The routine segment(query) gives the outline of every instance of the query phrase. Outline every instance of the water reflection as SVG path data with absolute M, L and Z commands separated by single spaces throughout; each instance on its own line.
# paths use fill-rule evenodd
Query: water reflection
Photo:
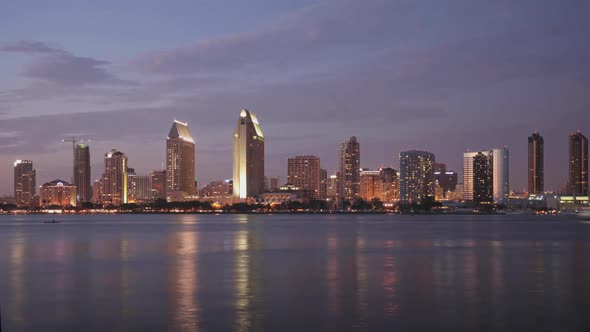
M 355 267 L 356 277 L 356 299 L 358 319 L 357 322 L 356 327 L 363 329 L 368 327 L 368 310 L 367 293 L 368 289 L 367 266 L 367 259 L 365 251 L 365 243 L 366 241 L 364 236 L 359 230 L 356 237 Z
M 235 232 L 234 243 L 235 259 L 234 268 L 234 296 L 235 324 L 234 330 L 238 331 L 250 331 L 252 324 L 251 309 L 250 268 L 249 241 L 248 237 L 249 233 L 248 230 L 243 230 Z
M 340 298 L 341 278 L 339 268 L 339 255 L 338 257 L 339 239 L 338 234 L 333 230 L 328 233 L 327 238 L 328 253 L 326 273 L 327 295 L 327 305 L 330 315 L 335 316 L 339 315 L 340 311 L 340 304 L 341 300 Z
M 395 241 L 389 240 L 385 242 L 386 253 L 384 256 L 383 269 L 384 273 L 383 284 L 383 294 L 385 299 L 384 312 L 385 316 L 389 318 L 394 318 L 397 314 L 398 309 L 397 296 L 398 279 L 396 261 L 393 251 L 395 246 Z
M 200 331 L 199 315 L 201 311 L 198 300 L 198 287 L 199 283 L 198 266 L 198 255 L 199 233 L 192 231 L 175 232 L 171 237 L 169 245 L 172 245 L 175 261 L 171 273 L 169 274 L 172 297 L 175 302 L 171 308 L 173 316 L 174 330 L 183 331 Z
M 18 231 L 14 236 L 11 242 L 10 253 L 10 265 L 11 295 L 12 299 L 10 302 L 9 311 L 9 315 L 13 321 L 23 324 L 25 319 L 24 317 L 25 287 L 25 273 L 24 268 L 26 241 L 22 232 Z

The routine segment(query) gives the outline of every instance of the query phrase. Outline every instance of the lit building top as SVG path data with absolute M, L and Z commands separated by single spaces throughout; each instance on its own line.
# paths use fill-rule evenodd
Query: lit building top
M 185 122 L 181 122 L 175 119 L 168 135 L 167 139 L 179 138 L 180 139 L 194 144 L 194 140 L 188 128 L 188 124 Z

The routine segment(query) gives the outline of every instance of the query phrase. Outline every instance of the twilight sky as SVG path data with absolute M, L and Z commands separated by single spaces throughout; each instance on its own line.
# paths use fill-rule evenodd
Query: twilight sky
M 534 129 L 545 137 L 546 189 L 559 189 L 567 174 L 567 136 L 578 128 L 590 137 L 590 0 L 558 0 L 323 0 L 61 1 L 2 0 L 0 20 L 0 194 L 12 193 L 12 164 L 15 159 L 32 159 L 38 172 L 38 185 L 56 178 L 71 179 L 71 146 L 60 142 L 65 136 L 78 135 L 95 140 L 91 147 L 93 180 L 101 176 L 104 152 L 114 147 L 126 153 L 137 174 L 146 174 L 164 163 L 165 139 L 174 118 L 188 122 L 197 143 L 197 174 L 201 185 L 213 180 L 231 177 L 231 138 L 241 108 L 247 107 L 257 114 L 266 137 L 266 174 L 285 177 L 287 157 L 307 153 L 319 156 L 330 173 L 335 169 L 339 143 L 356 134 L 361 144 L 362 167 L 398 166 L 398 153 L 408 149 L 423 149 L 435 153 L 436 159 L 461 173 L 463 151 L 508 145 L 511 153 L 511 188 L 518 191 L 525 189 L 527 138 Z

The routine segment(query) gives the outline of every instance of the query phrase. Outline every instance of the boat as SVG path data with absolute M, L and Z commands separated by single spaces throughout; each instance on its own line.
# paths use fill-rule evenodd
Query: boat
M 60 221 L 52 220 L 46 220 L 48 221 L 44 221 L 43 223 L 50 224 L 62 223 Z
M 576 215 L 579 219 L 586 220 L 590 220 L 590 207 L 585 207 L 581 208 L 576 211 Z

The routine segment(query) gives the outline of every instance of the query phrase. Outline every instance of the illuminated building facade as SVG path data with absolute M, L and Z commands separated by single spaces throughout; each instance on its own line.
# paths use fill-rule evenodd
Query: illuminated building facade
M 328 180 L 327 193 L 327 198 L 331 199 L 332 200 L 336 200 L 338 196 L 339 185 L 338 182 L 338 176 L 336 174 L 330 175 Z
M 488 203 L 493 203 L 493 156 L 479 152 L 473 157 L 473 202 L 477 204 Z
M 101 204 L 102 202 L 102 179 L 98 179 L 100 180 L 95 180 L 92 186 L 92 203 L 97 204 Z
M 399 189 L 399 180 L 398 173 L 395 169 L 389 168 L 383 168 L 380 170 L 381 190 L 381 194 L 380 198 L 382 202 L 393 203 L 398 202 L 400 198 Z
M 581 132 L 577 131 L 569 135 L 569 193 L 573 195 L 588 195 L 588 140 Z
M 380 171 L 370 170 L 362 170 L 360 173 L 360 197 L 366 201 L 370 201 L 373 199 L 381 199 L 382 190 L 381 173 Z
M 446 164 L 440 163 L 436 163 L 435 166 L 434 176 L 435 180 L 436 200 L 446 200 L 449 193 L 455 191 L 458 181 L 458 174 L 453 171 L 447 171 Z
M 143 175 L 135 175 L 135 186 L 134 190 L 135 200 L 137 203 L 146 203 L 152 201 L 152 192 L 151 177 Z
M 419 203 L 424 199 L 428 197 L 434 198 L 434 169 L 435 155 L 429 152 L 415 150 L 405 151 L 400 153 L 400 201 L 407 204 L 415 203 Z
M 136 178 L 137 176 L 134 169 L 133 168 L 129 168 L 127 169 L 127 173 L 128 199 L 128 203 L 136 203 Z
M 320 158 L 315 156 L 297 156 L 288 159 L 287 176 L 287 182 L 304 190 L 312 191 L 314 198 L 319 198 L 321 195 L 321 177 Z
M 493 201 L 496 203 L 506 203 L 509 193 L 509 153 L 507 147 L 493 149 L 475 152 L 464 152 L 463 175 L 464 179 L 463 186 L 463 196 L 465 201 L 474 201 L 474 158 L 480 153 L 489 158 L 492 162 L 493 194 Z
M 16 160 L 14 163 L 14 194 L 15 204 L 19 206 L 27 206 L 32 204 L 36 191 L 36 171 L 33 167 L 33 162 L 29 160 Z
M 154 200 L 162 199 L 166 199 L 166 170 L 155 170 L 150 174 L 151 180 L 151 193 L 152 191 L 151 198 Z
M 542 194 L 544 191 L 544 142 L 543 138 L 536 130 L 528 139 L 528 190 L 529 194 Z
M 40 187 L 39 200 L 41 206 L 59 206 L 63 207 L 72 206 L 76 206 L 76 196 L 77 191 L 75 186 L 63 180 L 58 179 L 44 184 Z
M 113 149 L 105 154 L 104 160 L 105 164 L 105 170 L 103 176 L 101 189 L 102 195 L 102 203 L 105 204 L 120 205 L 128 202 L 128 195 L 127 158 L 125 154 L 115 149 Z
M 195 142 L 186 123 L 175 120 L 174 121 L 167 137 L 166 146 L 166 197 L 170 200 L 184 200 L 185 197 L 193 196 L 196 194 L 195 179 Z
M 90 202 L 92 198 L 91 175 L 90 155 L 89 146 L 85 144 L 76 144 L 74 148 L 74 168 L 73 181 L 72 185 L 76 186 L 76 198 L 78 202 Z
M 233 194 L 235 198 L 241 199 L 245 199 L 249 197 L 256 197 L 264 192 L 264 165 L 265 161 L 264 152 L 265 152 L 264 145 L 265 139 L 258 120 L 255 114 L 245 109 L 242 109 L 239 117 L 238 122 L 233 134 Z
M 339 159 L 339 198 L 350 201 L 360 196 L 360 144 L 355 136 L 353 136 L 341 144 Z

